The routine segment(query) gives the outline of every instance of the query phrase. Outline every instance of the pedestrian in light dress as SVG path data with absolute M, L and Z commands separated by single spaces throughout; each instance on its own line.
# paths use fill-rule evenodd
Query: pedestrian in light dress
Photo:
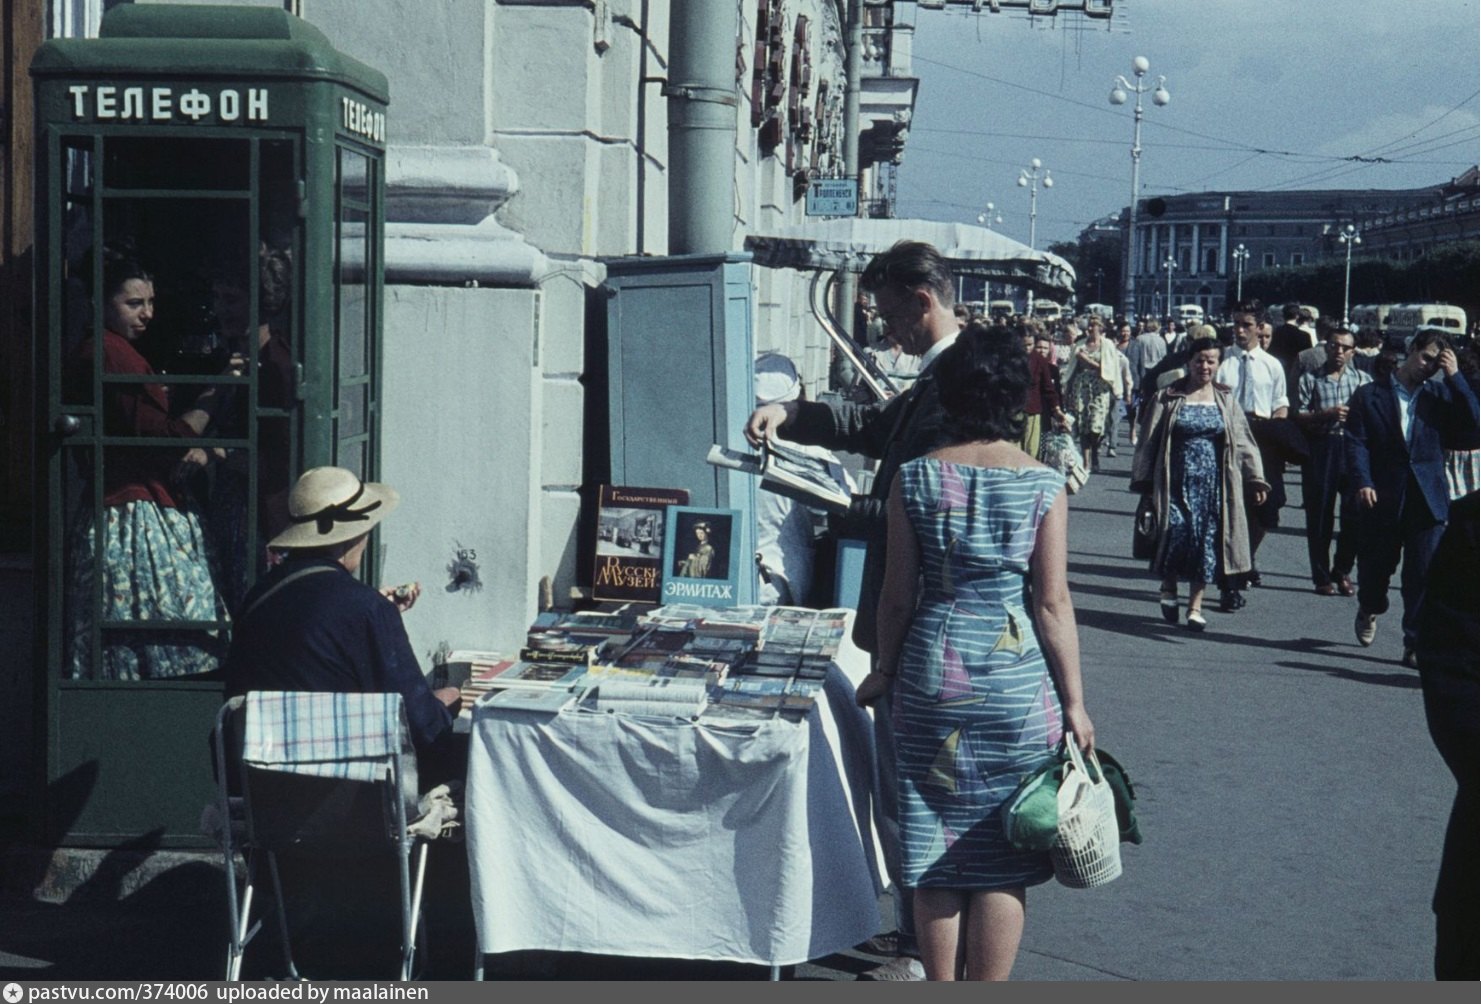
M 970 327 L 943 356 L 937 370 L 949 444 L 902 465 L 889 494 L 886 572 L 877 615 L 878 649 L 875 669 L 857 688 L 859 704 L 890 700 L 895 733 L 904 883 L 914 891 L 917 936 L 928 979 L 1008 979 L 1022 935 L 1026 886 L 1046 882 L 1054 874 L 1048 851 L 1020 851 L 1008 843 L 998 810 L 1022 777 L 1051 762 L 1065 730 L 1083 750 L 1092 748 L 1095 734 L 1082 699 L 1077 635 L 1066 575 L 1067 504 L 1064 478 L 1017 448 L 1018 420 L 1029 377 L 1026 356 L 1008 329 Z M 1031 577 L 1033 600 L 1025 604 L 1026 583 Z
M 1186 377 L 1160 391 L 1145 416 L 1132 473 L 1131 490 L 1151 493 L 1157 514 L 1158 546 L 1151 568 L 1162 578 L 1160 604 L 1165 621 L 1179 622 L 1178 581 L 1185 578 L 1190 584 L 1187 625 L 1191 631 L 1205 630 L 1202 606 L 1206 585 L 1218 575 L 1228 576 L 1247 572 L 1250 563 L 1249 534 L 1244 498 L 1248 491 L 1259 505 L 1268 490 L 1257 449 L 1246 420 L 1227 387 L 1213 382 L 1220 354 L 1216 340 L 1204 338 L 1190 343 Z
M 1086 338 L 1075 350 L 1070 359 L 1065 379 L 1065 396 L 1068 411 L 1074 418 L 1086 469 L 1092 471 L 1099 471 L 1099 446 L 1106 429 L 1117 386 L 1121 383 L 1120 354 L 1115 345 L 1103 335 L 1103 324 L 1096 318 L 1088 323 Z

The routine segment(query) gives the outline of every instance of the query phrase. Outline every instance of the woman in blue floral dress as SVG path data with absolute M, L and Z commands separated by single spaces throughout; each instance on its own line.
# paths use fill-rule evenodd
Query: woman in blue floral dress
M 1190 584 L 1186 625 L 1193 632 L 1206 629 L 1201 606 L 1207 585 L 1219 573 L 1232 576 L 1249 570 L 1250 559 L 1244 495 L 1247 490 L 1259 505 L 1268 490 L 1259 456 L 1243 412 L 1236 405 L 1230 390 L 1212 379 L 1220 361 L 1220 348 L 1212 337 L 1192 341 L 1184 379 L 1159 392 L 1144 418 L 1133 468 L 1132 490 L 1152 493 L 1158 517 L 1158 547 L 1151 569 L 1161 577 L 1160 607 L 1165 620 L 1175 624 L 1179 619 L 1178 582 L 1186 579 Z
M 929 979 L 1007 979 L 1024 929 L 1025 887 L 1047 881 L 1053 874 L 1049 853 L 1018 850 L 1008 842 L 998 811 L 1023 777 L 1050 763 L 1066 730 L 1082 749 L 1092 748 L 1095 734 L 1082 699 L 1077 635 L 1065 571 L 1067 508 L 1064 478 L 1016 447 L 1029 372 L 1022 346 L 1006 329 L 969 326 L 934 365 L 952 444 L 903 465 L 890 491 L 885 582 L 879 603 L 877 666 L 856 691 L 861 705 L 889 695 L 897 744 L 903 883 L 913 890 L 917 935 Z

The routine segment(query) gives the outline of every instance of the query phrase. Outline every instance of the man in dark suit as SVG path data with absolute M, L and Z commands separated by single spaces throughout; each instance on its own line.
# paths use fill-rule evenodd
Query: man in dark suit
M 1300 353 L 1314 346 L 1313 339 L 1298 323 L 1302 315 L 1300 304 L 1288 303 L 1282 309 L 1283 323 L 1272 332 L 1268 352 L 1280 362 L 1287 375 L 1287 396 L 1294 401 L 1300 373 L 1298 357 Z
M 1417 617 L 1430 562 L 1450 511 L 1442 442 L 1474 442 L 1477 435 L 1477 398 L 1458 370 L 1458 360 L 1441 333 L 1422 329 L 1414 338 L 1404 362 L 1390 375 L 1383 375 L 1353 393 L 1346 423 L 1347 469 L 1355 494 L 1359 532 L 1357 641 L 1368 647 L 1376 635 L 1376 618 L 1388 609 L 1388 585 L 1403 553 L 1401 592 L 1403 600 L 1403 664 L 1416 667 Z M 1444 380 L 1430 379 L 1442 369 Z
M 752 412 L 744 432 L 753 445 L 773 436 L 860 454 L 880 460 L 868 496 L 856 496 L 847 520 L 867 541 L 859 604 L 852 633 L 855 643 L 872 654 L 877 650 L 875 616 L 885 568 L 885 506 L 891 484 L 901 465 L 944 444 L 943 414 L 931 365 L 958 335 L 960 327 L 953 311 L 955 281 L 940 252 L 928 244 L 903 240 L 872 260 L 861 277 L 861 288 L 871 293 L 889 332 L 907 352 L 921 358 L 920 375 L 907 391 L 887 401 L 864 404 L 795 401 L 766 405 Z M 900 980 L 925 979 L 917 954 L 909 892 L 900 888 L 900 859 L 894 771 L 894 739 L 887 700 L 874 705 L 879 783 L 878 823 L 888 871 L 895 886 L 900 951 L 895 961 L 870 974 L 877 979 Z

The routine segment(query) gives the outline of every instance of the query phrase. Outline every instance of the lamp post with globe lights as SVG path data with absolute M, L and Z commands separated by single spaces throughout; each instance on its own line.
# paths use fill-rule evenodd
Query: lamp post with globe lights
M 1166 313 L 1170 318 L 1173 313 L 1173 274 L 1177 267 L 1177 261 L 1170 252 L 1160 265 L 1167 273 Z
M 991 230 L 994 225 L 1001 226 L 1004 218 L 1000 212 L 996 212 L 994 203 L 990 201 L 985 204 L 985 211 L 977 216 L 978 223 Z M 991 301 L 991 280 L 984 282 L 984 302 Z
M 1345 328 L 1349 323 L 1350 282 L 1352 254 L 1353 246 L 1361 243 L 1361 237 L 1357 230 L 1352 224 L 1348 224 L 1338 234 L 1337 239 L 1346 246 L 1346 257 L 1342 322 Z
M 1127 103 L 1129 92 L 1135 94 L 1133 143 L 1131 149 L 1132 168 L 1131 195 L 1125 253 L 1124 277 L 1125 285 L 1123 310 L 1129 312 L 1135 309 L 1135 275 L 1136 257 L 1135 252 L 1137 208 L 1141 146 L 1140 136 L 1143 113 L 1142 95 L 1146 89 L 1143 80 L 1149 70 L 1150 63 L 1144 56 L 1138 56 L 1132 61 L 1136 85 L 1129 83 L 1124 76 L 1116 75 L 1109 97 L 1110 103 L 1118 106 Z M 1170 94 L 1165 88 L 1165 76 L 1159 76 L 1157 85 L 1152 94 L 1153 103 L 1160 107 L 1169 104 Z
M 1036 207 L 1037 193 L 1040 183 L 1046 189 L 1053 187 L 1053 180 L 1039 158 L 1031 158 L 1029 169 L 1021 169 L 1017 182 L 1018 186 L 1028 188 L 1030 195 L 1030 218 L 1029 249 L 1035 251 L 1036 229 Z M 1027 295 L 1027 310 L 1032 315 L 1034 300 L 1033 292 L 1031 288 Z
M 1241 242 L 1231 253 L 1235 262 L 1236 274 L 1236 302 L 1242 302 L 1242 282 L 1245 263 L 1250 258 L 1250 250 Z

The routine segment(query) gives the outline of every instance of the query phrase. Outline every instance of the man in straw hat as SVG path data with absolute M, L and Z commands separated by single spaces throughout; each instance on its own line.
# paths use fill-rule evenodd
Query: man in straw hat
M 458 702 L 458 687 L 431 690 L 412 649 L 401 616 L 417 600 L 417 587 L 377 590 L 356 578 L 372 529 L 399 504 L 399 494 L 388 485 L 362 482 L 353 472 L 337 467 L 318 467 L 303 473 L 288 496 L 289 527 L 269 542 L 270 548 L 286 551 L 286 559 L 250 589 L 237 616 L 225 668 L 226 692 L 231 697 L 252 690 L 335 692 L 401 693 L 416 754 L 422 788 L 462 775 L 464 756 L 452 730 L 452 713 Z

